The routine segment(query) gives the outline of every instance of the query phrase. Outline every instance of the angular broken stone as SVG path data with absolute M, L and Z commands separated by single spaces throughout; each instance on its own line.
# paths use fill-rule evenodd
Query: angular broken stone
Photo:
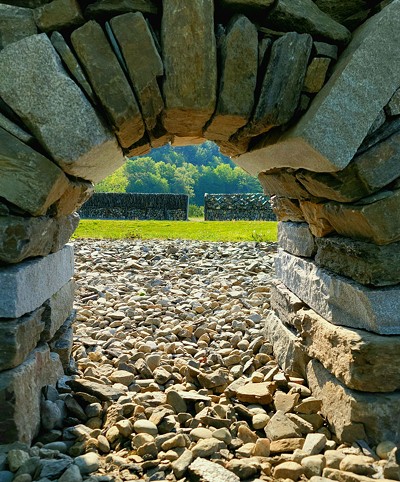
M 147 14 L 158 14 L 158 7 L 156 1 L 152 0 L 98 0 L 95 2 L 89 4 L 85 10 L 85 17 L 91 19 L 101 20 L 105 17 L 114 17 L 114 16 L 132 12 L 141 12 Z
M 206 138 L 214 140 L 226 140 L 248 122 L 253 108 L 257 75 L 258 53 L 258 37 L 256 28 L 244 15 L 235 18 L 228 28 L 221 47 L 221 73 L 218 100 L 216 110 L 205 132 Z
M 314 58 L 308 67 L 307 70 L 304 82 L 303 91 L 309 93 L 316 93 L 320 91 L 324 85 L 328 69 L 332 60 L 328 58 Z
M 3 198 L 33 215 L 39 216 L 45 214 L 48 208 L 63 195 L 67 188 L 69 181 L 61 169 L 48 159 L 34 150 L 0 127 L 0 191 Z
M 141 13 L 129 13 L 111 19 L 111 27 L 121 49 L 135 93 L 141 107 L 142 115 L 148 131 L 152 131 L 156 126 L 158 117 L 164 108 L 164 104 L 158 83 L 158 78 L 162 77 L 164 69 L 162 60 L 155 44 L 153 36 L 145 19 Z
M 289 169 L 273 169 L 266 172 L 260 173 L 258 176 L 259 181 L 263 188 L 264 194 L 274 195 L 282 198 L 299 199 L 309 199 L 313 197 L 302 184 L 297 180 L 295 172 Z
M 94 381 L 83 379 L 79 379 L 71 380 L 68 383 L 73 390 L 87 393 L 96 397 L 100 400 L 103 401 L 117 400 L 119 397 L 125 393 L 124 391 L 117 389 L 112 386 L 94 382 Z
M 144 131 L 143 121 L 135 98 L 123 71 L 100 25 L 94 21 L 90 21 L 71 34 L 71 41 L 75 51 L 84 67 L 95 92 L 106 112 L 111 124 L 122 147 L 127 148 L 142 138 Z
M 351 36 L 350 32 L 344 27 L 323 12 L 310 0 L 302 0 L 295 2 L 288 0 L 278 0 L 275 6 L 268 14 L 268 23 L 272 25 L 276 30 L 291 31 L 295 31 L 301 33 L 307 33 L 313 35 L 322 37 L 329 41 L 345 44 L 350 40 Z
M 396 26 L 400 19 L 400 5 L 396 2 L 392 2 L 378 14 L 371 18 L 355 33 L 352 41 L 342 55 L 324 89 L 318 93 L 309 109 L 294 128 L 280 138 L 278 143 L 269 146 L 268 140 L 255 146 L 253 151 L 238 158 L 235 162 L 246 167 L 249 174 L 256 175 L 273 167 L 282 167 L 303 168 L 317 172 L 333 172 L 343 169 L 353 158 L 369 131 L 378 114 L 386 105 L 398 87 L 398 80 L 400 69 L 397 52 L 397 46 L 400 41 L 400 33 Z M 382 72 L 387 72 L 385 84 L 381 82 Z M 360 87 L 367 78 L 369 88 Z M 287 0 L 287 4 L 301 5 Z M 343 123 L 344 117 L 348 121 Z
M 76 27 L 83 24 L 84 20 L 79 4 L 77 0 L 54 0 L 51 2 L 35 9 L 33 13 L 36 24 L 41 31 L 46 32 L 50 32 L 55 30 Z
M 34 138 L 31 134 L 27 132 L 18 125 L 9 119 L 0 112 L 0 127 L 16 137 L 24 143 L 27 144 L 34 144 Z
M 163 91 L 165 102 L 164 126 L 168 132 L 181 136 L 202 136 L 202 129 L 214 111 L 216 100 L 217 73 L 216 43 L 214 33 L 213 0 L 194 0 L 189 3 L 185 0 L 170 0 L 163 5 L 162 30 L 161 34 L 163 49 L 163 56 L 165 72 Z M 184 41 L 190 31 L 190 49 Z
M 314 262 L 291 255 L 279 249 L 275 262 L 276 274 L 289 289 L 303 301 L 328 321 L 336 325 L 368 330 L 380 334 L 400 334 L 400 304 L 399 287 L 375 288 L 368 288 L 351 280 L 332 273 L 322 268 L 318 268 Z M 313 290 L 311 286 L 318 282 L 319 290 Z
M 17 41 L 23 38 L 36 34 L 37 30 L 32 11 L 30 8 L 22 8 L 18 6 L 0 4 L 0 50 L 9 44 Z
M 278 243 L 281 248 L 290 253 L 297 256 L 309 257 L 313 257 L 316 251 L 315 239 L 311 232 L 307 223 L 278 222 Z
M 278 410 L 272 417 L 268 423 L 265 428 L 265 432 L 269 440 L 273 441 L 277 440 L 293 438 L 301 438 L 301 433 L 297 425 L 287 417 L 282 411 Z
M 226 469 L 220 465 L 214 462 L 199 457 L 195 461 L 190 464 L 188 469 L 190 474 L 200 480 L 204 482 L 239 482 L 240 478 L 232 472 Z
M 51 208 L 57 218 L 70 215 L 80 208 L 92 195 L 94 191 L 94 187 L 92 183 L 83 181 L 74 180 L 69 182 L 69 184 L 63 195 L 53 204 Z
M 309 201 L 300 201 L 300 206 L 304 219 L 309 225 L 310 230 L 314 236 L 319 237 L 323 237 L 335 232 L 334 228 L 326 218 L 324 210 L 324 203 L 316 203 Z
M 69 317 L 71 312 L 72 312 L 75 292 L 75 284 L 74 280 L 70 280 L 47 300 L 44 305 L 45 309 L 42 319 L 45 323 L 45 327 L 42 334 L 42 340 L 47 342 L 51 340 L 64 323 L 67 317 Z
M 65 172 L 74 176 L 95 181 L 99 181 L 120 166 L 125 161 L 113 136 L 105 128 L 91 105 L 76 84 L 66 75 L 56 51 L 45 34 L 28 37 L 8 46 L 0 52 L 0 94 L 3 99 L 21 118 L 45 149 Z
M 240 401 L 250 403 L 260 404 L 265 405 L 269 404 L 273 399 L 273 395 L 276 389 L 276 384 L 273 382 L 261 382 L 259 383 L 248 383 L 239 387 L 236 393 L 236 398 Z
M 291 119 L 297 107 L 303 85 L 312 45 L 312 37 L 306 34 L 300 35 L 295 32 L 291 32 L 286 34 L 273 44 L 269 63 L 263 81 L 259 100 L 253 118 L 248 126 L 238 135 L 243 136 L 255 136 L 268 131 L 273 127 L 285 124 Z
M 360 12 L 367 9 L 369 4 L 367 0 L 343 0 L 339 1 L 333 0 L 315 0 L 315 3 L 318 7 L 321 10 L 338 22 L 341 23 L 347 18 Z
M 283 197 L 276 196 L 272 196 L 270 202 L 271 202 L 271 206 L 276 216 L 278 221 L 304 222 L 305 221 L 303 213 L 297 200 Z
M 49 343 L 50 348 L 52 352 L 57 353 L 59 357 L 63 367 L 64 371 L 67 371 L 70 365 L 72 347 L 73 345 L 73 323 L 75 322 L 76 312 L 74 311 L 65 321 L 56 333 Z

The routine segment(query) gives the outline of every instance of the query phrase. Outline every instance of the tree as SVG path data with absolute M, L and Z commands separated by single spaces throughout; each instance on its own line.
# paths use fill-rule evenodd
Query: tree
M 118 169 L 112 174 L 102 181 L 95 186 L 95 192 L 107 192 L 122 193 L 126 192 L 129 183 L 128 178 L 126 172 L 126 165 L 124 165 Z

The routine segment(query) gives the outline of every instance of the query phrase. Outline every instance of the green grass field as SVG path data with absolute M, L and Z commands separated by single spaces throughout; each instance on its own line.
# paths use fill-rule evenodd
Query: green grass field
M 72 239 L 83 238 L 106 239 L 182 239 L 208 241 L 231 241 L 236 242 L 243 241 L 276 242 L 277 238 L 277 222 L 267 221 L 203 221 L 195 218 L 189 221 L 127 221 L 105 220 L 94 220 L 82 219 Z

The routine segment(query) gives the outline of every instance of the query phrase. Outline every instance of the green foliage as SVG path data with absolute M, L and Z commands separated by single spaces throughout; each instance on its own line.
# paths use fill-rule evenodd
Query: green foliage
M 204 219 L 204 206 L 199 206 L 194 204 L 190 204 L 189 206 L 189 210 L 188 214 L 189 218 L 199 218 L 203 217 Z
M 82 219 L 72 238 L 119 239 L 184 239 L 206 241 L 236 242 L 245 241 L 259 241 L 276 242 L 277 238 L 277 223 L 270 221 L 133 221 L 99 220 Z
M 153 149 L 147 156 L 132 158 L 121 168 L 96 186 L 96 192 L 162 193 L 187 194 L 193 203 L 199 206 L 204 205 L 204 193 L 215 193 L 219 194 L 263 192 L 257 179 L 252 177 L 240 168 L 235 166 L 229 158 L 220 154 L 218 147 L 213 142 L 206 142 L 200 145 L 174 148 L 170 144 L 158 149 Z

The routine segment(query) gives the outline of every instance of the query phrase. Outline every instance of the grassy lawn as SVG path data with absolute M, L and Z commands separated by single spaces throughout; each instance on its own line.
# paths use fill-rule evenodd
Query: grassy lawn
M 137 239 L 184 239 L 208 241 L 258 241 L 277 242 L 277 222 L 267 221 L 202 221 L 196 218 L 189 221 L 128 221 L 106 220 L 91 220 L 85 219 L 81 220 L 73 238 L 120 239 L 132 238 Z

